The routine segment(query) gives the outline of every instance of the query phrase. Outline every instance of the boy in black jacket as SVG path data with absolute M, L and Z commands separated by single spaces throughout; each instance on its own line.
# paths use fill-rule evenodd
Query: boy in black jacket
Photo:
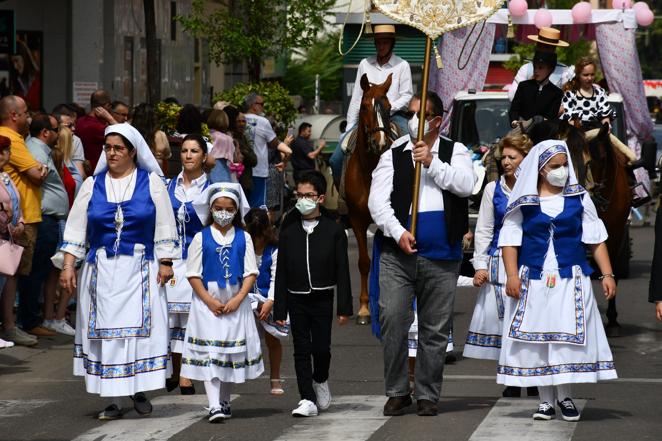
M 297 177 L 296 194 L 297 200 L 296 209 L 288 214 L 281 227 L 275 284 L 274 319 L 283 323 L 289 312 L 298 387 L 301 397 L 297 408 L 292 411 L 292 416 L 316 416 L 320 410 L 328 409 L 331 399 L 327 380 L 329 373 L 334 286 L 337 290 L 337 312 L 339 325 L 345 325 L 353 312 L 347 250 L 347 238 L 344 230 L 320 209 L 326 190 L 325 177 L 317 171 L 306 171 Z

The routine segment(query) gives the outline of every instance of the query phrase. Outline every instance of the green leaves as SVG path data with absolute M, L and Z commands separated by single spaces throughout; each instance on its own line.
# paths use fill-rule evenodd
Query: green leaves
M 218 64 L 228 64 L 245 62 L 255 70 L 259 71 L 259 61 L 270 56 L 278 56 L 290 49 L 307 47 L 313 44 L 318 33 L 328 21 L 328 9 L 334 4 L 334 0 L 236 0 L 226 4 L 215 10 L 206 10 L 204 0 L 193 0 L 191 14 L 176 18 L 187 31 L 197 37 L 207 39 L 209 43 L 209 53 L 211 60 Z M 255 72 L 251 72 L 256 81 Z
M 283 133 L 287 131 L 289 124 L 295 120 L 297 115 L 297 111 L 290 97 L 290 92 L 279 84 L 271 82 L 260 82 L 258 83 L 241 83 L 228 90 L 222 92 L 214 96 L 214 102 L 221 100 L 228 102 L 240 109 L 243 104 L 244 98 L 251 92 L 255 92 L 261 95 L 264 99 L 265 105 L 264 110 L 266 115 L 273 118 L 277 123 L 277 132 L 280 137 L 284 137 Z

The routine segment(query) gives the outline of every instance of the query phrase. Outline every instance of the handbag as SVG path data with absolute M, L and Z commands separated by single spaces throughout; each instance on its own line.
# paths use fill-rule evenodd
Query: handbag
M 23 247 L 15 243 L 9 231 L 9 240 L 0 239 L 0 274 L 8 276 L 14 276 L 18 268 L 24 249 Z

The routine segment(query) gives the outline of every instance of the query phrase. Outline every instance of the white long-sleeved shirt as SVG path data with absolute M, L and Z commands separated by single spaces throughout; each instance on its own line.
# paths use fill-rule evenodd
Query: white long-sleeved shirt
M 505 183 L 504 177 L 501 177 L 498 181 L 494 181 L 487 184 L 484 189 L 474 235 L 474 251 L 472 263 L 475 270 L 481 269 L 486 270 L 488 267 L 488 262 L 489 256 L 487 252 L 492 242 L 495 230 L 499 226 L 495 226 L 494 209 L 494 194 L 496 189 L 496 185 L 500 185 L 505 195 L 508 197 L 511 191 Z
M 409 63 L 393 53 L 388 62 L 383 65 L 379 65 L 376 56 L 369 57 L 362 60 L 359 65 L 355 82 L 353 88 L 351 99 L 347 113 L 347 125 L 348 129 L 356 125 L 358 121 L 361 100 L 363 93 L 360 83 L 361 78 L 363 74 L 367 74 L 368 80 L 374 84 L 380 84 L 387 80 L 388 74 L 393 74 L 391 85 L 387 93 L 388 100 L 391 106 L 391 113 L 406 109 L 413 96 L 413 89 L 411 71 Z
M 419 198 L 419 214 L 428 211 L 443 211 L 443 197 L 442 190 L 447 190 L 461 197 L 467 197 L 471 195 L 476 179 L 473 169 L 470 152 L 463 144 L 455 142 L 450 164 L 442 162 L 438 157 L 439 145 L 439 139 L 437 139 L 431 149 L 433 159 L 428 168 L 422 167 Z M 368 203 L 369 210 L 374 221 L 384 234 L 398 242 L 405 229 L 398 220 L 391 205 L 391 193 L 394 186 L 392 149 L 381 155 L 380 160 L 372 175 L 372 180 Z M 413 143 L 409 139 L 405 151 L 412 151 Z M 393 146 L 398 146 L 397 141 Z

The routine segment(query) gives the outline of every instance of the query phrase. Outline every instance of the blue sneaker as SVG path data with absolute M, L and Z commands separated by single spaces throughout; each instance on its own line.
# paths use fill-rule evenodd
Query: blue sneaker
M 580 413 L 575 406 L 571 398 L 567 397 L 562 401 L 557 401 L 558 406 L 561 410 L 563 420 L 573 422 L 580 421 Z
M 537 411 L 533 415 L 533 420 L 552 420 L 555 416 L 555 411 L 554 406 L 547 402 L 540 403 Z

